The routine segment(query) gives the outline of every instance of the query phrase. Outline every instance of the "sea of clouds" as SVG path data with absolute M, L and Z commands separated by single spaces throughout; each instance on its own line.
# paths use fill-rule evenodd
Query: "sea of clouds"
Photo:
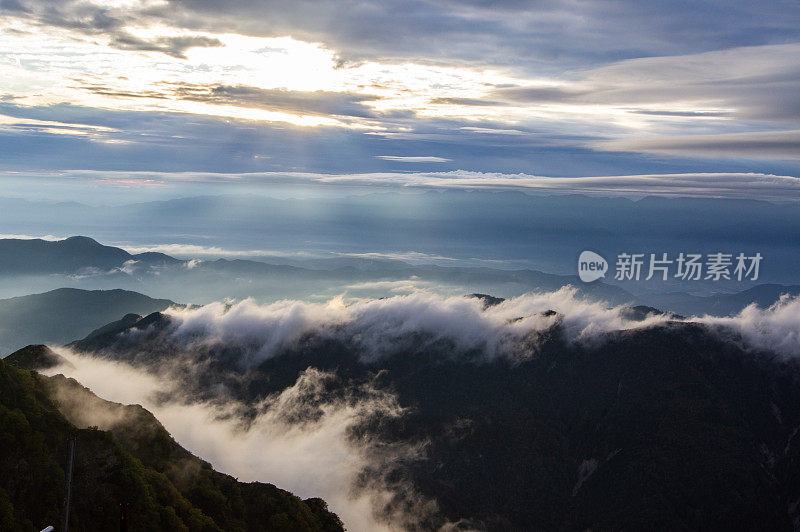
M 352 531 L 409 529 L 437 514 L 436 503 L 417 494 L 409 483 L 390 477 L 395 463 L 424 459 L 426 442 L 401 442 L 390 446 L 352 432 L 373 416 L 401 417 L 405 411 L 391 392 L 362 384 L 342 395 L 329 393 L 336 374 L 312 368 L 305 370 L 293 385 L 253 405 L 185 398 L 166 364 L 161 369 L 134 365 L 55 347 L 73 366 L 48 371 L 73 377 L 102 398 L 123 403 L 138 403 L 154 413 L 181 445 L 213 464 L 215 468 L 245 481 L 268 481 L 304 497 L 323 497 Z M 790 359 L 800 354 L 800 299 L 786 296 L 765 309 L 752 304 L 733 317 L 698 316 L 683 318 L 655 312 L 633 318 L 630 309 L 581 298 L 571 286 L 554 292 L 524 295 L 489 306 L 480 298 L 447 296 L 424 291 L 377 300 L 344 301 L 341 297 L 322 303 L 287 300 L 261 306 L 250 300 L 167 310 L 170 322 L 159 338 L 188 351 L 228 345 L 242 346 L 244 366 L 255 365 L 288 349 L 310 334 L 342 340 L 357 348 L 363 363 L 370 364 L 408 348 L 408 342 L 446 343 L 451 354 L 480 352 L 474 363 L 506 356 L 518 361 L 529 355 L 538 335 L 557 327 L 565 340 L 590 346 L 616 331 L 660 326 L 672 321 L 705 324 L 713 334 L 750 350 L 769 351 Z M 246 407 L 257 415 L 241 416 Z

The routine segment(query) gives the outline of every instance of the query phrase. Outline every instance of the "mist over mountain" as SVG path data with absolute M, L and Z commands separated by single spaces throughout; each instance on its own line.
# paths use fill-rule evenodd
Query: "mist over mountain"
M 800 295 L 800 285 L 789 285 L 763 284 L 739 292 L 716 294 L 704 296 L 698 296 L 682 293 L 662 294 L 651 298 L 652 302 L 681 314 L 690 315 L 700 315 L 704 314 L 719 315 L 734 315 L 749 305 L 754 304 L 763 307 L 767 307 L 780 299 L 782 295 L 796 296 Z M 641 300 L 646 301 L 648 296 L 642 296 Z
M 0 199 L 0 222 L 8 233 L 42 235 L 88 234 L 103 241 L 123 243 L 138 248 L 173 245 L 173 250 L 192 249 L 217 257 L 232 253 L 242 258 L 271 254 L 287 260 L 339 253 L 373 253 L 399 257 L 414 257 L 443 264 L 533 269 L 562 274 L 574 273 L 577 256 L 583 249 L 592 249 L 609 258 L 624 252 L 664 253 L 693 252 L 761 252 L 765 259 L 760 282 L 796 283 L 798 249 L 793 229 L 800 224 L 800 211 L 795 204 L 740 199 L 647 197 L 636 199 L 579 195 L 539 195 L 505 191 L 420 191 L 350 194 L 321 190 L 314 195 L 282 198 L 251 195 L 200 196 L 115 206 L 31 202 L 15 199 Z M 733 289 L 750 288 L 733 283 Z
M 73 531 L 292 532 L 785 531 L 800 532 L 800 39 L 800 0 L 535 0 L 322 0 L 294 2 L 181 0 L 0 0 L 0 531 L 61 529 L 67 444 L 77 444 Z
M 429 287 L 459 293 L 478 291 L 498 291 L 504 295 L 513 295 L 533 290 L 555 290 L 565 285 L 578 283 L 577 275 L 555 275 L 533 270 L 507 270 L 484 267 L 447 267 L 431 264 L 412 265 L 403 261 L 354 257 L 312 261 L 307 267 L 242 259 L 181 260 L 159 253 L 130 254 L 119 248 L 104 246 L 87 237 L 73 237 L 62 241 L 10 239 L 0 240 L 0 249 L 4 245 L 10 249 L 21 248 L 27 250 L 26 259 L 39 264 L 62 264 L 50 268 L 45 275 L 35 271 L 23 273 L 18 269 L 0 270 L 0 286 L 7 290 L 44 290 L 65 286 L 83 289 L 125 289 L 166 295 L 175 300 L 202 303 L 228 298 L 254 298 L 271 301 L 283 298 L 308 298 L 325 299 L 347 292 L 356 297 L 378 297 L 395 292 Z M 582 292 L 617 303 L 629 300 L 632 296 L 620 288 L 599 282 L 581 287 Z M 62 253 L 71 253 L 73 246 L 77 248 L 73 259 L 61 261 Z M 76 332 L 71 339 L 82 335 Z
M 281 476 L 290 490 L 306 460 L 323 460 L 317 441 L 338 453 L 347 448 L 357 467 L 335 467 L 332 474 L 350 486 L 351 500 L 320 480 L 321 494 L 346 521 L 356 513 L 354 500 L 367 501 L 377 520 L 392 529 L 431 529 L 447 525 L 479 530 L 713 528 L 792 530 L 798 518 L 800 447 L 795 437 L 800 426 L 800 375 L 795 357 L 800 350 L 796 335 L 799 300 L 788 298 L 769 308 L 748 310 L 732 318 L 685 319 L 646 308 L 607 307 L 566 290 L 503 301 L 486 297 L 442 297 L 424 293 L 352 304 L 285 302 L 262 306 L 247 302 L 157 313 L 113 328 L 59 351 L 75 368 L 57 368 L 98 392 L 151 404 L 176 439 L 232 471 Z M 277 463 L 266 457 L 240 463 L 234 458 L 247 450 L 280 448 L 289 443 L 300 452 L 296 462 Z M 202 439 L 191 428 L 194 419 L 209 419 Z M 246 420 L 244 433 L 229 429 L 230 418 Z
M 302 500 L 270 484 L 237 482 L 234 478 L 214 471 L 211 466 L 179 446 L 159 422 L 140 406 L 126 406 L 102 400 L 73 380 L 61 376 L 49 377 L 13 368 L 0 359 L 0 435 L 4 444 L 0 464 L 0 526 L 5 530 L 38 530 L 50 525 L 63 529 L 68 524 L 71 530 L 111 530 L 119 528 L 123 505 L 132 530 L 251 530 L 342 531 L 341 523 L 320 499 Z M 64 501 L 66 494 L 68 441 L 72 441 L 74 462 L 70 485 L 71 492 L 69 522 L 65 522 Z
M 178 259 L 162 253 L 150 252 L 131 254 L 122 249 L 103 245 L 87 237 L 72 237 L 59 241 L 0 239 L 0 248 L 24 249 L 28 260 L 47 266 L 49 273 L 24 272 L 22 268 L 0 269 L 0 292 L 15 294 L 57 289 L 66 286 L 85 290 L 118 289 L 163 295 L 173 300 L 202 304 L 228 298 L 241 299 L 252 298 L 266 303 L 286 298 L 323 301 L 339 295 L 349 298 L 376 298 L 422 290 L 431 290 L 446 294 L 489 293 L 504 297 L 514 297 L 525 293 L 553 291 L 567 285 L 576 286 L 581 294 L 607 301 L 609 305 L 627 304 L 652 306 L 686 315 L 701 314 L 734 315 L 752 302 L 768 307 L 783 294 L 798 294 L 797 287 L 793 285 L 708 282 L 703 295 L 687 292 L 698 287 L 690 283 L 657 285 L 655 281 L 624 285 L 636 291 L 628 292 L 609 278 L 591 283 L 582 283 L 575 274 L 559 275 L 528 269 L 512 269 L 484 266 L 463 266 L 422 263 L 418 264 L 382 257 L 365 256 L 291 259 L 275 256 L 257 257 L 253 259 Z M 87 328 L 67 331 L 51 341 L 51 336 L 28 337 L 19 344 L 42 341 L 66 342 L 87 333 Z M 104 319 L 94 321 L 93 327 L 128 312 L 145 314 L 158 309 L 114 308 L 114 313 L 105 314 Z M 74 258 L 63 260 L 64 253 L 74 253 Z

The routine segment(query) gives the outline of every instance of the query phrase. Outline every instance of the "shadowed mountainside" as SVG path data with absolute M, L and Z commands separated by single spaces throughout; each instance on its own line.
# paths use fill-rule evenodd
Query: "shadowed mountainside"
M 253 365 L 247 365 L 249 345 L 196 343 L 203 334 L 195 329 L 191 350 L 177 338 L 171 317 L 155 313 L 133 324 L 141 332 L 121 338 L 116 334 L 76 342 L 73 347 L 146 369 L 163 370 L 162 361 L 176 362 L 175 354 L 181 346 L 185 373 L 175 372 L 182 398 L 236 400 L 252 405 L 295 384 L 309 367 L 335 374 L 327 392 L 340 395 L 365 383 L 394 394 L 407 413 L 399 419 L 368 419 L 353 432 L 389 443 L 425 442 L 425 458 L 397 465 L 393 475 L 408 480 L 417 492 L 436 501 L 441 515 L 426 526 L 465 519 L 473 528 L 489 530 L 750 529 L 791 530 L 800 517 L 794 502 L 800 498 L 800 441 L 795 438 L 800 426 L 800 374 L 796 364 L 770 353 L 749 352 L 703 325 L 673 320 L 654 327 L 601 334 L 594 343 L 585 345 L 568 342 L 558 318 L 550 330 L 523 339 L 524 358 L 488 357 L 478 351 L 458 351 L 447 339 L 433 341 L 415 330 L 392 339 L 393 350 L 385 356 L 364 358 L 364 348 L 346 338 L 312 332 Z M 655 310 L 641 307 L 630 312 L 639 318 Z M 497 300 L 480 296 L 489 306 Z
M 162 264 L 176 264 L 178 260 L 160 253 L 131 254 L 119 248 L 103 245 L 92 239 L 84 236 L 74 236 L 61 240 L 52 241 L 37 239 L 0 239 L 0 273 L 7 274 L 56 273 L 73 273 L 92 268 L 107 271 L 122 267 L 126 261 L 133 260 L 155 265 Z
M 91 331 L 106 324 L 113 319 L 128 313 L 145 314 L 163 310 L 176 304 L 168 299 L 154 299 L 139 293 L 123 290 L 94 290 L 90 291 L 68 288 L 62 288 L 48 292 L 0 300 L 0 352 L 4 354 L 32 343 L 62 344 L 86 335 Z
M 237 482 L 234 478 L 214 471 L 209 464 L 195 457 L 179 446 L 151 414 L 139 406 L 126 406 L 101 400 L 74 381 L 59 375 L 49 378 L 36 373 L 15 369 L 0 360 L 0 439 L 3 449 L 0 459 L 0 530 L 39 530 L 50 524 L 60 528 L 63 519 L 62 504 L 65 492 L 65 470 L 67 442 L 71 438 L 75 443 L 70 530 L 86 531 L 113 530 L 119 527 L 121 503 L 129 506 L 130 530 L 254 531 L 259 530 L 315 531 L 342 531 L 342 524 L 321 499 L 302 500 L 270 484 Z

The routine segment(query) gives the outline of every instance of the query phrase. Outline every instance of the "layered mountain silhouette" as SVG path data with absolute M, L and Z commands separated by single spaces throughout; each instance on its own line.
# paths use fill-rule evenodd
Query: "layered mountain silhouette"
M 326 259 L 290 260 L 278 257 L 264 257 L 260 260 L 222 259 L 199 261 L 182 260 L 160 253 L 131 254 L 120 248 L 103 245 L 88 237 L 71 237 L 61 241 L 0 239 L 0 275 L 16 283 L 42 290 L 66 285 L 84 289 L 126 289 L 166 295 L 177 301 L 204 303 L 219 299 L 253 297 L 264 300 L 299 299 L 326 294 L 331 297 L 348 292 L 360 297 L 381 297 L 370 290 L 370 285 L 390 291 L 393 283 L 415 286 L 437 285 L 468 291 L 484 291 L 509 296 L 535 291 L 554 291 L 566 285 L 576 286 L 580 294 L 615 305 L 628 304 L 653 306 L 684 315 L 733 315 L 752 303 L 768 307 L 784 294 L 800 295 L 800 286 L 761 284 L 737 292 L 728 287 L 714 294 L 700 296 L 685 292 L 652 292 L 652 283 L 648 286 L 651 291 L 634 294 L 606 282 L 581 283 L 576 275 L 557 275 L 529 269 L 507 269 L 426 264 L 410 264 L 399 260 L 356 257 L 342 257 Z M 158 309 L 131 308 L 105 317 L 97 326 L 125 312 L 144 314 Z M 42 337 L 31 337 L 21 343 L 6 346 L 5 351 L 33 342 L 51 341 Z M 57 341 L 73 340 L 87 332 L 85 328 Z
M 303 288 L 322 292 L 333 289 L 332 297 L 353 284 L 409 280 L 465 286 L 486 287 L 504 286 L 515 292 L 556 290 L 565 285 L 579 283 L 577 275 L 556 275 L 528 269 L 507 270 L 482 267 L 445 267 L 434 265 L 414 265 L 396 260 L 378 260 L 355 257 L 316 260 L 288 264 L 239 259 L 221 259 L 202 261 L 182 260 L 160 253 L 131 254 L 120 248 L 105 246 L 88 237 L 78 236 L 59 241 L 0 239 L 0 276 L 36 276 L 34 286 L 50 285 L 54 278 L 63 279 L 62 283 L 82 288 L 125 288 L 169 295 L 173 298 L 197 303 L 229 297 L 296 298 L 309 294 Z M 632 300 L 632 296 L 620 288 L 599 282 L 579 287 L 583 294 L 619 304 Z
M 516 191 L 466 191 L 450 190 L 413 193 L 409 191 L 351 195 L 346 197 L 273 198 L 255 194 L 188 197 L 112 206 L 27 201 L 19 198 L 0 198 L 0 220 L 7 231 L 29 234 L 88 234 L 112 241 L 128 240 L 132 229 L 159 242 L 183 242 L 188 228 L 210 245 L 223 246 L 236 242 L 249 249 L 298 250 L 298 243 L 306 243 L 305 251 L 349 250 L 355 242 L 362 250 L 382 252 L 410 250 L 439 255 L 446 251 L 447 256 L 535 260 L 542 271 L 572 272 L 579 250 L 592 249 L 609 259 L 621 252 L 747 252 L 760 251 L 764 256 L 763 282 L 796 282 L 798 248 L 795 229 L 800 223 L 800 213 L 795 204 L 741 199 L 647 197 L 636 200 L 622 197 L 602 197 L 573 194 L 528 194 Z M 285 263 L 305 266 L 284 257 Z M 265 261 L 276 263 L 278 256 Z
M 176 304 L 168 299 L 154 299 L 139 293 L 123 290 L 84 290 L 68 288 L 61 288 L 49 292 L 0 300 L 0 354 L 6 354 L 31 343 L 63 344 L 82 336 L 118 317 L 128 313 L 145 314 L 163 310 Z
M 687 315 L 696 315 L 709 314 L 719 316 L 736 314 L 750 304 L 756 304 L 763 308 L 768 307 L 780 299 L 782 295 L 796 296 L 800 295 L 800 286 L 796 285 L 762 284 L 736 293 L 718 294 L 707 296 L 694 296 L 683 293 L 668 294 L 657 297 L 659 303 L 676 312 Z
M 37 239 L 0 239 L 0 273 L 5 274 L 60 273 L 73 273 L 90 268 L 107 271 L 122 267 L 124 263 L 131 260 L 156 265 L 178 263 L 177 259 L 158 253 L 131 254 L 117 247 L 105 246 L 88 237 L 82 236 L 75 236 L 60 240 L 52 241 Z
M 174 319 L 158 313 L 143 318 L 124 320 L 74 344 L 71 348 L 145 369 L 175 367 L 183 401 L 225 400 L 254 405 L 294 384 L 309 367 L 335 374 L 325 393 L 346 395 L 366 384 L 394 395 L 406 413 L 399 418 L 369 417 L 353 430 L 354 441 L 375 437 L 388 446 L 400 443 L 424 445 L 424 455 L 392 466 L 393 478 L 408 481 L 416 495 L 436 501 L 438 512 L 418 526 L 429 530 L 450 522 L 476 530 L 572 530 L 731 529 L 794 530 L 800 519 L 796 502 L 800 497 L 800 376 L 796 362 L 772 353 L 750 351 L 703 325 L 675 319 L 654 327 L 604 333 L 588 344 L 570 342 L 556 313 L 552 328 L 523 339 L 515 356 L 490 356 L 479 349 L 457 350 L 453 343 L 412 330 L 391 338 L 391 349 L 381 357 L 366 357 L 362 343 L 326 331 L 310 332 L 252 365 L 251 345 L 234 341 L 202 343 L 196 331 L 190 343 L 179 337 Z M 657 311 L 643 307 L 630 310 L 633 320 Z M 486 305 L 497 305 L 499 299 L 479 295 Z M 370 476 L 388 472 L 364 471 L 362 480 L 368 484 Z

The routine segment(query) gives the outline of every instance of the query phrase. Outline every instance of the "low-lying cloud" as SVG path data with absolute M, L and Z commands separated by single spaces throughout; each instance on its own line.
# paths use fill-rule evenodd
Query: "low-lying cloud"
M 630 319 L 625 307 L 609 307 L 604 303 L 578 297 L 576 287 L 565 287 L 555 292 L 523 295 L 486 308 L 481 298 L 449 296 L 423 291 L 376 300 L 357 300 L 348 304 L 340 297 L 321 303 L 287 300 L 265 305 L 247 299 L 232 305 L 219 302 L 192 309 L 171 309 L 167 311 L 173 324 L 165 340 L 176 343 L 182 349 L 212 349 L 219 346 L 234 345 L 241 347 L 246 354 L 245 365 L 255 365 L 295 346 L 301 339 L 311 334 L 342 340 L 356 348 L 364 362 L 372 362 L 409 348 L 419 349 L 445 342 L 456 357 L 477 350 L 482 358 L 489 359 L 504 355 L 518 357 L 530 356 L 519 350 L 518 344 L 526 337 L 545 332 L 558 324 L 569 341 L 587 341 L 599 333 L 649 326 L 670 319 L 664 315 L 652 315 L 643 320 Z
M 166 374 L 138 369 L 126 364 L 74 353 L 65 348 L 55 348 L 75 366 L 48 370 L 49 375 L 61 373 L 73 378 L 106 400 L 127 404 L 140 404 L 153 413 L 180 445 L 213 465 L 215 469 L 234 476 L 243 482 L 259 481 L 272 483 L 301 497 L 322 497 L 353 532 L 403 530 L 435 515 L 437 511 L 436 503 L 417 494 L 407 481 L 389 478 L 399 462 L 421 459 L 425 451 L 425 442 L 388 444 L 375 442 L 368 436 L 353 437 L 352 430 L 373 417 L 396 418 L 404 413 L 393 395 L 366 385 L 338 394 L 330 393 L 328 384 L 336 377 L 331 373 L 309 368 L 300 375 L 295 384 L 255 405 L 244 405 L 229 401 L 225 403 L 190 402 Z M 94 425 L 108 431 L 123 419 L 124 412 L 114 405 L 99 407 L 97 402 L 86 403 L 90 410 L 80 408 L 75 401 L 86 401 L 67 387 L 57 387 L 57 398 L 71 413 L 71 420 L 83 426 Z M 256 412 L 255 416 L 243 416 L 244 410 Z
M 575 194 L 634 197 L 641 196 L 719 198 L 756 199 L 771 201 L 800 201 L 800 177 L 748 172 L 695 173 L 666 173 L 627 175 L 602 175 L 571 177 L 553 177 L 520 173 L 480 172 L 461 170 L 441 172 L 381 172 L 359 173 L 269 172 L 239 173 L 185 172 L 104 172 L 81 170 L 62 172 L 77 181 L 103 186 L 112 175 L 133 183 L 154 179 L 155 175 L 165 182 L 177 185 L 261 187 L 304 184 L 309 186 L 373 188 L 377 190 L 400 190 L 404 189 L 435 190 L 514 190 L 529 193 L 558 194 Z
M 762 308 L 754 303 L 749 305 L 736 315 L 731 317 L 722 317 L 706 316 L 690 319 L 711 326 L 721 331 L 728 337 L 741 342 L 747 348 L 773 352 L 786 357 L 800 357 L 800 297 L 792 297 L 784 294 L 779 300 L 766 308 Z
M 238 346 L 244 354 L 241 361 L 244 366 L 257 365 L 292 348 L 310 335 L 341 341 L 357 350 L 363 363 L 372 363 L 407 350 L 421 350 L 431 346 L 446 345 L 451 357 L 467 356 L 478 361 L 502 356 L 520 360 L 535 355 L 530 350 L 536 337 L 556 328 L 567 342 L 592 344 L 607 333 L 662 325 L 674 320 L 704 324 L 737 338 L 748 348 L 773 351 L 788 357 L 800 353 L 800 299 L 786 296 L 766 309 L 752 304 L 733 317 L 700 316 L 681 318 L 668 313 L 636 316 L 626 306 L 614 306 L 579 295 L 578 288 L 567 286 L 553 292 L 529 293 L 488 306 L 481 298 L 450 295 L 421 290 L 382 299 L 346 300 L 341 296 L 322 302 L 287 300 L 261 305 L 250 299 L 231 304 L 220 302 L 192 308 L 173 308 L 166 311 L 172 325 L 161 339 L 185 350 L 201 349 L 208 351 L 225 346 Z
M 399 419 L 407 413 L 394 394 L 369 382 L 353 383 L 342 381 L 336 373 L 310 367 L 301 372 L 293 384 L 248 405 L 223 393 L 200 399 L 181 388 L 174 371 L 203 372 L 202 362 L 169 361 L 137 366 L 56 348 L 74 367 L 59 367 L 49 372 L 71 375 L 103 398 L 124 403 L 139 403 L 154 413 L 178 442 L 222 471 L 244 480 L 272 482 L 303 497 L 323 497 L 351 530 L 398 530 L 419 527 L 421 523 L 444 522 L 437 514 L 437 503 L 418 494 L 409 481 L 391 474 L 399 464 L 425 459 L 427 441 L 380 442 L 358 428 L 377 419 Z M 475 297 L 437 295 L 423 290 L 379 300 L 357 300 L 347 303 L 340 297 L 324 303 L 285 301 L 261 306 L 250 300 L 166 311 L 171 323 L 154 338 L 181 354 L 231 348 L 240 354 L 244 369 L 278 355 L 312 335 L 331 338 L 357 349 L 362 364 L 375 364 L 389 356 L 402 356 L 410 350 L 442 346 L 440 357 L 463 357 L 464 362 L 481 364 L 506 356 L 515 363 L 534 355 L 543 335 L 557 330 L 567 342 L 591 348 L 617 331 L 655 327 L 677 322 L 705 325 L 722 340 L 735 342 L 747 350 L 768 351 L 789 359 L 800 354 L 800 298 L 785 296 L 765 309 L 752 304 L 733 317 L 696 316 L 687 318 L 653 312 L 633 312 L 630 308 L 579 297 L 576 288 L 568 286 L 551 293 L 532 293 L 498 302 Z M 117 422 L 117 414 L 96 414 L 94 424 Z M 152 339 L 153 330 L 130 333 L 127 339 L 136 347 L 136 335 Z

